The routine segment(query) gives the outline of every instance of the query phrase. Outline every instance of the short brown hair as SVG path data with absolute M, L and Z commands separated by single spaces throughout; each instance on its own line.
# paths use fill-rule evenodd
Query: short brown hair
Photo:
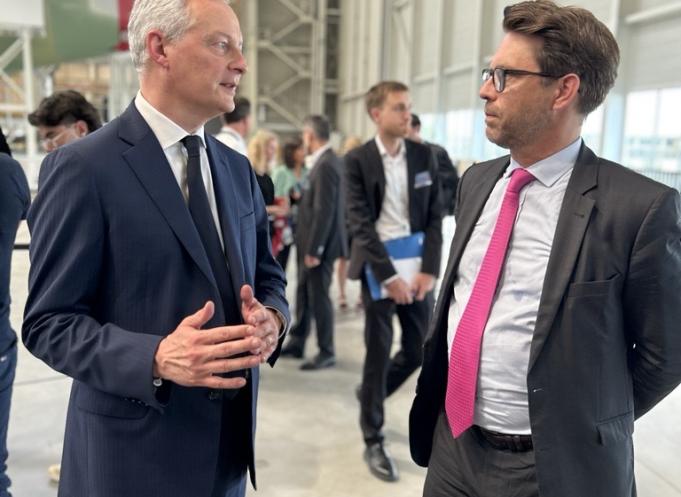
M 408 92 L 409 90 L 408 86 L 398 81 L 382 81 L 371 87 L 365 96 L 366 110 L 371 118 L 371 110 L 383 106 L 388 94 L 399 92 Z
M 578 109 L 583 115 L 587 115 L 600 105 L 615 82 L 620 57 L 617 43 L 610 30 L 588 10 L 572 6 L 561 7 L 549 0 L 523 1 L 505 8 L 504 13 L 503 27 L 506 32 L 511 32 L 540 37 L 543 41 L 543 47 L 537 55 L 537 61 L 542 72 L 556 76 L 561 76 L 571 73 L 577 74 L 580 78 Z
M 28 120 L 31 125 L 51 127 L 61 125 L 69 125 L 79 121 L 84 121 L 88 128 L 87 132 L 88 134 L 98 129 L 102 126 L 100 117 L 98 112 L 92 104 L 85 99 L 83 95 L 74 90 L 65 90 L 56 92 L 42 100 L 37 109 L 28 115 Z

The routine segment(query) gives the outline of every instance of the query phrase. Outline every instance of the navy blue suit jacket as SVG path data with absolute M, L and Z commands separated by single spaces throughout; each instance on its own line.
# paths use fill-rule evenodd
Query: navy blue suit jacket
M 30 192 L 26 177 L 20 164 L 5 153 L 0 153 L 0 356 L 16 343 L 16 336 L 10 325 L 10 296 L 9 292 L 10 284 L 11 260 L 15 238 L 20 220 L 25 218 L 30 202 Z
M 241 316 L 225 316 L 210 265 L 181 192 L 156 137 L 132 104 L 122 115 L 98 131 L 47 156 L 42 166 L 38 194 L 27 218 L 31 232 L 31 270 L 22 339 L 31 352 L 52 367 L 74 379 L 68 410 L 59 496 L 68 497 L 122 496 L 166 497 L 209 496 L 214 481 L 222 428 L 233 431 L 234 451 L 249 463 L 253 482 L 253 441 L 258 380 L 258 368 L 252 370 L 245 393 L 250 401 L 230 404 L 222 414 L 222 398 L 205 388 L 187 388 L 170 384 L 168 399 L 159 399 L 151 381 L 154 354 L 161 339 L 210 299 L 217 303 L 215 316 L 205 327 L 241 322 Z M 208 136 L 206 141 L 220 213 L 222 233 L 236 299 L 243 284 L 251 284 L 260 303 L 278 310 L 289 320 L 283 272 L 270 253 L 267 218 L 262 197 L 247 159 Z M 224 419 L 248 420 L 246 425 L 235 423 L 222 427 Z

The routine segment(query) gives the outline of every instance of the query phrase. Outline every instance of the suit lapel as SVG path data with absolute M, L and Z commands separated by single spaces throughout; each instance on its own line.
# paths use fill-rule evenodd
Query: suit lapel
M 545 276 L 530 355 L 529 369 L 531 370 L 536 361 L 549 333 L 573 271 L 591 215 L 595 202 L 592 198 L 586 197 L 584 194 L 597 186 L 598 160 L 594 153 L 583 144 L 568 184 L 559 217 Z
M 494 187 L 509 164 L 509 157 L 505 156 L 487 163 L 475 166 L 486 169 L 472 181 L 464 176 L 468 181 L 461 185 L 466 188 L 465 195 L 465 204 L 457 214 L 455 234 L 452 241 L 446 269 L 443 278 L 441 295 L 438 299 L 437 307 L 434 314 L 439 321 L 444 317 L 448 309 L 455 278 L 463 251 L 469 240 L 473 230 Z M 430 329 L 434 331 L 441 327 L 437 326 Z
M 201 270 L 217 290 L 217 287 L 206 254 L 175 178 L 157 139 L 133 104 L 121 115 L 119 137 L 133 146 L 123 153 L 123 157 L 131 168 L 181 243 Z
M 385 188 L 386 184 L 385 175 L 383 167 L 383 162 L 374 139 L 373 139 L 368 142 L 365 152 L 366 154 L 366 161 L 363 166 L 368 169 L 363 176 L 369 178 L 375 178 L 376 184 L 378 188 L 378 198 L 376 198 L 376 213 L 377 219 L 380 214 L 385 193 Z
M 404 145 L 406 149 L 407 177 L 408 205 L 411 226 L 415 225 L 413 210 L 418 206 L 415 206 L 413 200 L 415 180 L 417 169 L 417 156 L 415 147 L 407 140 L 404 140 Z
M 207 151 L 211 169 L 220 222 L 220 227 L 224 243 L 225 252 L 230 270 L 231 282 L 238 300 L 241 286 L 245 281 L 244 269 L 241 260 L 240 250 L 235 241 L 240 240 L 240 229 L 233 179 L 226 154 L 220 152 L 215 145 L 212 137 L 206 137 Z
M 505 156 L 484 165 L 475 166 L 488 169 L 467 189 L 465 204 L 457 215 L 455 234 L 453 238 L 444 279 L 443 281 L 448 281 L 447 278 L 451 278 L 451 273 L 457 271 L 460 259 L 472 233 L 473 229 L 479 218 L 490 194 L 509 164 L 509 157 Z

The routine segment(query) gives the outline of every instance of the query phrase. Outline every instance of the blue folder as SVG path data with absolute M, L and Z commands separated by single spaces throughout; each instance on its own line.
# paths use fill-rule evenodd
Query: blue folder
M 424 232 L 417 232 L 408 236 L 385 241 L 384 245 L 389 256 L 392 261 L 396 262 L 403 259 L 415 259 L 415 263 L 420 266 L 420 260 L 423 254 Z M 365 275 L 370 294 L 373 300 L 379 300 L 386 297 L 382 296 L 382 290 L 381 285 L 371 269 L 370 264 L 365 264 Z M 399 269 L 396 266 L 396 269 L 400 275 Z

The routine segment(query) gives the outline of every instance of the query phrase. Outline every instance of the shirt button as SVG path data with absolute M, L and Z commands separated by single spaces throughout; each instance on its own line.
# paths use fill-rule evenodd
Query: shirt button
M 245 372 L 244 376 L 246 380 L 249 380 L 251 376 L 251 373 L 250 369 L 246 369 Z

